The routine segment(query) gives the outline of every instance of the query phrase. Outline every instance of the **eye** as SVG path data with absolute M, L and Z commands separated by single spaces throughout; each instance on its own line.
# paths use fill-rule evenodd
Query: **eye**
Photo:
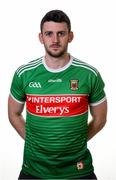
M 58 31 L 58 36 L 65 36 L 66 34 L 66 32 L 64 31 L 60 31 L 59 33 Z
M 53 34 L 52 31 L 48 31 L 44 33 L 46 36 L 51 36 Z

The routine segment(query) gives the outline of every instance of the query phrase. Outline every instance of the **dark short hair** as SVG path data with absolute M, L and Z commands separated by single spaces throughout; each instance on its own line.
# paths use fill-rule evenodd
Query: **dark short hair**
M 42 19 L 40 25 L 41 32 L 42 32 L 43 26 L 44 23 L 47 22 L 51 21 L 61 23 L 61 22 L 65 22 L 67 25 L 69 32 L 71 31 L 71 23 L 69 17 L 68 18 L 67 14 L 60 10 L 54 10 L 47 12 L 43 18 Z

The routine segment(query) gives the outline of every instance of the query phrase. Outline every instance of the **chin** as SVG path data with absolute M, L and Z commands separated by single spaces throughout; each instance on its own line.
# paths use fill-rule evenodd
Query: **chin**
M 64 51 L 62 52 L 55 53 L 51 52 L 47 52 L 50 56 L 58 58 L 59 57 L 60 57 L 66 53 Z

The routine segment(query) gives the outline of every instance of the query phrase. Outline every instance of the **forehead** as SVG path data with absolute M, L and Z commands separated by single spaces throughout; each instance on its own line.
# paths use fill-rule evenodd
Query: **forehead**
M 66 23 L 64 22 L 59 22 L 61 23 L 50 21 L 49 22 L 45 22 L 43 25 L 43 29 L 44 33 L 46 31 L 68 31 L 68 28 Z

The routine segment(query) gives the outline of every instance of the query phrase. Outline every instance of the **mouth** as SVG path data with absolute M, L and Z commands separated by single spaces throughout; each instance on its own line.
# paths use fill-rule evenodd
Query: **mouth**
M 50 46 L 50 48 L 57 49 L 61 47 L 61 46 L 57 44 L 54 44 Z

